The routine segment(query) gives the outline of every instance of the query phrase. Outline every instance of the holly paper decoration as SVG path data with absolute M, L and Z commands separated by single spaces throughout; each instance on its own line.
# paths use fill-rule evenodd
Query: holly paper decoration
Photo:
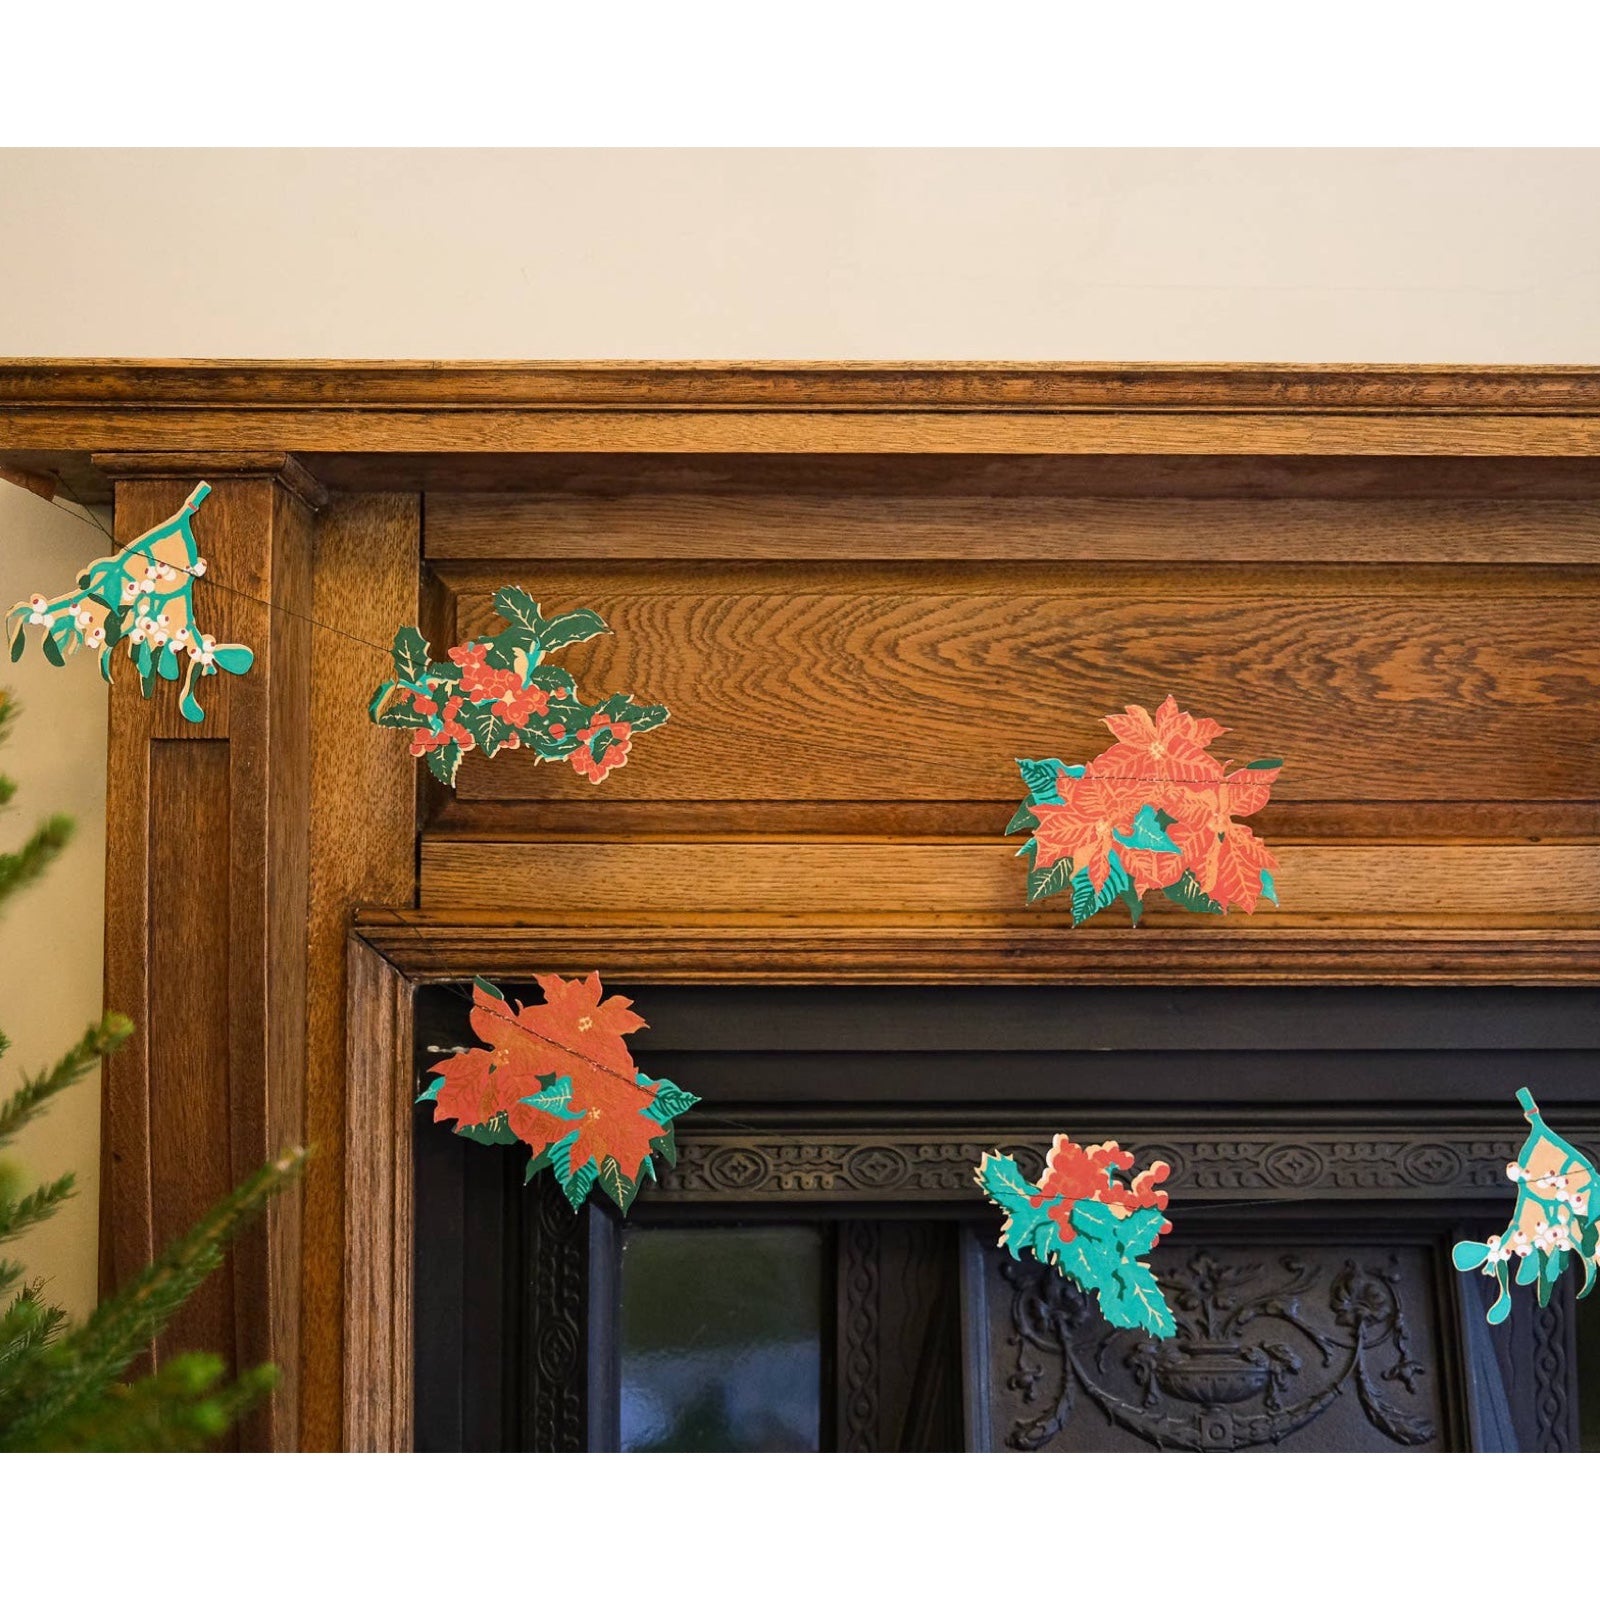
M 22 657 L 29 627 L 42 627 L 41 647 L 47 660 L 59 667 L 81 647 L 99 653 L 101 675 L 109 683 L 115 646 L 126 640 L 146 698 L 154 694 L 155 678 L 182 682 L 179 706 L 184 719 L 199 723 L 205 716 L 193 693 L 196 679 L 223 670 L 239 676 L 250 670 L 254 653 L 245 645 L 220 643 L 198 629 L 193 610 L 193 581 L 206 573 L 191 527 L 193 515 L 212 490 L 201 481 L 175 515 L 109 557 L 92 563 L 78 576 L 79 589 L 51 600 L 38 593 L 9 610 L 7 625 L 12 660 Z
M 1480 1270 L 1497 1281 L 1499 1294 L 1487 1313 L 1488 1323 L 1497 1324 L 1509 1317 L 1511 1263 L 1516 1260 L 1515 1281 L 1518 1285 L 1536 1284 L 1539 1305 L 1547 1304 L 1556 1281 L 1574 1258 L 1581 1262 L 1585 1280 L 1579 1299 L 1594 1287 L 1600 1228 L 1591 1215 L 1595 1196 L 1596 1174 L 1593 1163 L 1547 1127 L 1528 1088 L 1516 1092 L 1531 1130 L 1517 1160 L 1506 1167 L 1506 1176 L 1518 1185 L 1518 1200 L 1506 1230 L 1482 1243 L 1466 1240 L 1456 1244 L 1451 1257 L 1458 1271 Z
M 1027 1182 L 1013 1158 L 998 1151 L 984 1154 L 974 1175 L 986 1194 L 1006 1215 L 998 1241 L 1017 1259 L 1025 1249 L 1084 1289 L 1095 1291 L 1103 1317 L 1116 1328 L 1139 1328 L 1164 1339 L 1175 1333 L 1175 1322 L 1155 1276 L 1141 1259 L 1171 1227 L 1164 1217 L 1169 1195 L 1156 1186 L 1169 1176 L 1170 1167 L 1162 1160 L 1135 1174 L 1136 1158 L 1113 1142 L 1083 1147 L 1058 1133 L 1051 1146 L 1039 1186 Z M 1133 1174 L 1130 1184 L 1122 1182 L 1121 1173 Z
M 1070 890 L 1075 926 L 1121 900 L 1137 925 L 1144 895 L 1154 888 L 1189 911 L 1218 913 L 1237 907 L 1251 913 L 1262 898 L 1276 904 L 1276 858 L 1240 819 L 1264 808 L 1282 765 L 1281 759 L 1263 759 L 1231 771 L 1206 749 L 1226 729 L 1214 721 L 1182 713 L 1169 695 L 1153 717 L 1139 705 L 1104 719 L 1117 742 L 1085 765 L 1069 766 L 1053 758 L 1017 760 L 1029 796 L 1007 826 L 1007 833 L 1034 830 L 1018 854 L 1028 859 L 1027 903 Z
M 504 749 L 529 749 L 539 761 L 565 761 L 595 784 L 627 762 L 632 738 L 667 721 L 667 707 L 637 703 L 626 693 L 591 703 L 584 703 L 572 674 L 545 661 L 552 652 L 610 631 L 593 610 L 581 609 L 546 618 L 538 605 L 522 588 L 504 587 L 496 593 L 492 604 L 509 625 L 502 630 L 449 649 L 447 662 L 431 662 L 429 644 L 415 627 L 403 627 L 395 636 L 392 653 L 395 676 L 380 686 L 368 710 L 373 723 L 412 730 L 411 754 L 425 758 L 430 771 L 440 782 L 454 786 L 463 753 L 478 748 L 490 759 Z
M 458 1134 L 485 1145 L 524 1143 L 533 1148 L 524 1179 L 550 1166 L 575 1211 L 596 1184 L 625 1214 L 645 1176 L 654 1176 L 654 1157 L 676 1162 L 673 1119 L 697 1103 L 699 1098 L 665 1079 L 655 1080 L 637 1072 L 624 1036 L 647 1025 L 624 996 L 603 999 L 599 973 L 571 982 L 554 975 L 537 977 L 545 1002 L 531 1007 L 507 1001 L 499 989 L 481 978 L 474 981 L 471 1026 L 484 1047 L 464 1049 L 434 1068 L 438 1075 L 418 1099 L 435 1103 L 435 1121 L 454 1120 Z

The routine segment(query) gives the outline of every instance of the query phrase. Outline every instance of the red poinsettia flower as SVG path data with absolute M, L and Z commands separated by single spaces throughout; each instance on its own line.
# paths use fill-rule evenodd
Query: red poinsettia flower
M 589 726 L 579 733 L 580 745 L 569 758 L 573 770 L 586 775 L 591 783 L 599 783 L 612 770 L 627 763 L 632 729 L 630 724 L 623 722 L 614 723 L 606 713 L 596 713 Z
M 1278 860 L 1248 826 L 1235 820 L 1238 815 L 1249 815 L 1266 805 L 1278 768 L 1234 772 L 1213 786 L 1171 793 L 1167 803 L 1176 819 L 1168 833 L 1179 849 L 1184 866 L 1192 873 L 1203 891 L 1226 909 L 1236 906 L 1250 913 L 1262 897 L 1262 872 L 1276 873 Z
M 1228 730 L 1210 718 L 1197 718 L 1180 710 L 1170 694 L 1159 706 L 1153 719 L 1144 707 L 1128 706 L 1124 715 L 1107 716 L 1104 721 L 1119 742 L 1088 765 L 1087 772 L 1090 777 L 1141 778 L 1175 785 L 1211 781 L 1223 777 L 1223 765 L 1205 749 L 1215 738 Z
M 1097 893 L 1109 874 L 1111 852 L 1123 853 L 1114 836 L 1117 830 L 1127 830 L 1153 790 L 1148 780 L 1123 780 L 1089 777 L 1060 780 L 1061 802 L 1034 805 L 1036 851 L 1034 865 L 1043 871 L 1062 859 L 1071 859 L 1074 871 L 1086 870 Z

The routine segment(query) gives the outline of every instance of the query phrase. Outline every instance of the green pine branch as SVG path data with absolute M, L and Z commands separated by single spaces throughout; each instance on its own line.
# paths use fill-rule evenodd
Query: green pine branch
M 15 1201 L 0 1200 L 0 1240 L 11 1239 L 50 1217 L 74 1191 L 76 1177 L 72 1174 L 66 1174 L 59 1178 L 39 1186 Z
M 168 1392 L 118 1382 L 132 1361 L 147 1349 L 200 1285 L 221 1263 L 227 1242 L 297 1176 L 309 1153 L 297 1148 L 268 1163 L 167 1249 L 127 1287 L 99 1306 L 86 1322 L 32 1355 L 20 1380 L 9 1379 L 0 1362 L 0 1393 L 9 1390 L 9 1401 L 0 1411 L 0 1450 L 88 1448 L 84 1441 L 123 1404 L 145 1405 L 146 1400 L 127 1398 L 136 1391 L 150 1395 L 149 1405 Z M 200 1426 L 193 1408 L 211 1405 L 224 1430 L 238 1409 L 253 1402 L 272 1379 L 259 1368 L 228 1388 L 190 1396 L 179 1408 L 189 1425 Z
M 50 1099 L 77 1083 L 91 1072 L 102 1057 L 115 1051 L 132 1035 L 133 1025 L 126 1017 L 114 1012 L 107 1012 L 98 1023 L 90 1026 L 82 1037 L 52 1066 L 32 1077 L 24 1075 L 18 1088 L 0 1104 L 0 1147 L 11 1142 L 19 1131 L 40 1113 Z
M 0 903 L 19 890 L 37 880 L 61 852 L 74 834 L 75 822 L 70 816 L 55 814 L 41 823 L 21 849 L 15 852 L 0 852 Z M 0 691 L 0 744 L 9 738 L 14 720 L 21 708 L 10 692 Z M 8 778 L 0 775 L 0 810 L 9 805 L 15 794 L 15 784 Z

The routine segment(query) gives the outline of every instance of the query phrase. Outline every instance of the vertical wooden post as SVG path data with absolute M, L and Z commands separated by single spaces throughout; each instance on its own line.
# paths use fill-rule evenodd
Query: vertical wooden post
M 195 585 L 195 614 L 204 633 L 252 648 L 255 661 L 247 675 L 205 677 L 196 691 L 206 719 L 190 724 L 179 715 L 176 686 L 159 681 L 148 701 L 126 656 L 118 661 L 111 697 L 107 807 L 106 1002 L 134 1018 L 136 1037 L 104 1074 L 101 1288 L 117 1288 L 238 1181 L 303 1133 L 309 858 L 312 527 L 321 492 L 289 456 L 185 456 L 98 456 L 95 463 L 115 481 L 116 539 L 126 544 L 172 513 L 202 478 L 213 487 L 192 525 L 207 572 Z M 154 1355 L 187 1348 L 214 1349 L 241 1369 L 270 1359 L 283 1373 L 276 1395 L 240 1428 L 244 1448 L 294 1449 L 298 1440 L 300 1193 L 293 1190 L 236 1243 L 225 1266 L 175 1321 Z

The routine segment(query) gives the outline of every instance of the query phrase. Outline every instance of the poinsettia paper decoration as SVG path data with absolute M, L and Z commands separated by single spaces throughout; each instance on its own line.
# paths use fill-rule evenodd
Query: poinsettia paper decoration
M 1516 1261 L 1515 1282 L 1524 1286 L 1536 1283 L 1538 1304 L 1547 1305 L 1555 1283 L 1574 1258 L 1582 1264 L 1584 1280 L 1579 1299 L 1588 1294 L 1595 1284 L 1597 1250 L 1600 1246 L 1600 1226 L 1592 1214 L 1596 1198 L 1596 1168 L 1586 1157 L 1547 1127 L 1529 1090 L 1524 1087 L 1516 1094 L 1531 1130 L 1517 1160 L 1506 1167 L 1506 1176 L 1518 1185 L 1518 1201 L 1505 1231 L 1482 1242 L 1457 1242 L 1451 1257 L 1458 1271 L 1480 1270 L 1498 1282 L 1498 1296 L 1486 1315 L 1492 1325 L 1509 1317 L 1511 1262 Z
M 1029 1183 L 1013 1158 L 1000 1152 L 986 1153 L 975 1173 L 979 1186 L 1006 1215 L 998 1241 L 1017 1259 L 1025 1249 L 1087 1291 L 1095 1291 L 1102 1314 L 1114 1327 L 1139 1328 L 1164 1339 L 1175 1334 L 1175 1322 L 1156 1277 L 1142 1260 L 1172 1226 L 1164 1217 L 1169 1195 L 1158 1187 L 1171 1170 L 1162 1160 L 1135 1174 L 1136 1158 L 1113 1142 L 1082 1147 L 1059 1133 L 1051 1146 L 1039 1185 Z
M 198 724 L 205 716 L 194 694 L 196 679 L 222 671 L 241 676 L 253 665 L 253 651 L 241 644 L 221 643 L 198 629 L 193 609 L 193 585 L 207 571 L 191 528 L 192 517 L 212 490 L 201 481 L 171 518 L 108 557 L 94 562 L 78 575 L 78 589 L 53 599 L 37 593 L 12 608 L 6 617 L 12 660 L 20 659 L 31 625 L 45 629 L 40 644 L 46 659 L 58 667 L 81 648 L 98 653 L 102 677 L 109 683 L 115 646 L 126 641 L 146 699 L 153 694 L 156 678 L 182 683 L 179 705 L 183 718 Z
M 1070 890 L 1075 925 L 1121 900 L 1137 924 L 1145 894 L 1154 888 L 1190 911 L 1254 910 L 1260 899 L 1276 903 L 1276 858 L 1240 819 L 1264 808 L 1283 762 L 1266 758 L 1229 771 L 1206 747 L 1227 730 L 1214 721 L 1181 712 L 1170 695 L 1153 716 L 1137 705 L 1104 719 L 1117 742 L 1085 765 L 1069 766 L 1054 758 L 1017 760 L 1028 794 L 1006 831 L 1033 830 L 1019 854 L 1028 859 L 1027 903 Z
M 509 1001 L 491 982 L 474 980 L 471 1025 L 484 1047 L 463 1049 L 434 1068 L 438 1075 L 418 1099 L 435 1103 L 435 1121 L 454 1120 L 458 1134 L 485 1145 L 527 1143 L 533 1150 L 524 1177 L 550 1166 L 575 1211 L 596 1185 L 626 1213 L 645 1176 L 654 1177 L 653 1158 L 676 1162 L 673 1119 L 698 1102 L 698 1097 L 664 1079 L 654 1080 L 636 1070 L 624 1036 L 646 1026 L 625 996 L 604 998 L 598 974 L 573 981 L 553 975 L 537 977 L 545 1003 L 531 1006 Z
M 519 587 L 501 588 L 492 604 L 509 626 L 447 650 L 448 661 L 432 662 L 429 644 L 415 627 L 403 627 L 395 636 L 392 653 L 394 676 L 380 685 L 368 709 L 375 724 L 412 730 L 411 754 L 424 758 L 435 779 L 454 787 L 463 753 L 478 748 L 490 759 L 504 749 L 528 749 L 541 761 L 564 761 L 595 784 L 627 762 L 633 737 L 664 724 L 669 714 L 665 705 L 636 703 L 627 693 L 585 703 L 571 674 L 545 660 L 552 652 L 610 631 L 593 610 L 580 609 L 546 618 L 535 600 Z

